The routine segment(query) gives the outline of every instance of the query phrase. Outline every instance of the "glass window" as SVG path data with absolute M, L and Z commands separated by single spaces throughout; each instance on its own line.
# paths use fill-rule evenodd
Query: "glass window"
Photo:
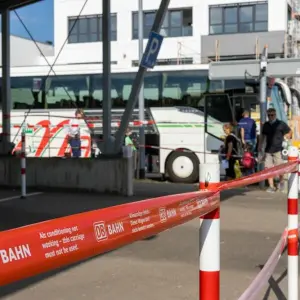
M 69 27 L 69 32 L 72 28 L 73 25 L 74 27 L 71 33 L 69 39 L 68 38 L 69 43 L 79 43 L 96 42 L 102 40 L 102 17 L 98 15 L 90 16 L 83 17 L 78 20 L 74 18 L 69 19 L 68 25 Z M 111 14 L 111 40 L 114 41 L 117 39 L 117 18 L 116 14 Z
M 164 36 L 165 38 L 168 34 L 169 26 L 169 14 L 167 13 L 166 12 L 165 16 L 162 26 L 160 34 Z
M 225 24 L 224 27 L 224 32 L 227 33 L 237 33 L 238 31 L 238 25 L 236 24 Z
M 237 7 L 228 7 L 230 8 L 225 8 L 224 11 L 224 15 L 225 21 L 224 19 L 225 24 L 230 24 L 237 23 Z
M 160 98 L 160 106 L 188 106 L 202 109 L 201 102 L 202 94 L 207 91 L 208 87 L 208 72 L 206 71 L 196 70 L 198 71 L 182 71 L 178 72 L 174 71 L 167 72 L 163 72 L 161 78 L 161 87 L 159 92 Z
M 268 19 L 268 5 L 266 4 L 257 4 L 255 8 L 255 21 L 267 21 Z
M 112 15 L 111 18 L 111 41 L 116 41 L 117 39 L 117 17 L 116 15 Z
M 209 22 L 210 34 L 219 34 L 244 33 L 258 31 L 268 31 L 268 3 L 261 3 L 259 4 L 246 5 L 244 4 L 239 4 L 232 6 L 226 6 L 210 7 L 210 20 Z
M 144 25 L 147 27 L 152 27 L 152 26 L 154 22 L 155 17 L 155 13 L 153 12 L 148 12 L 150 13 L 145 13 L 144 18 Z
M 239 10 L 239 18 L 241 23 L 248 23 L 253 22 L 253 6 L 241 6 Z
M 192 23 L 192 8 L 177 10 L 169 10 L 166 14 L 162 26 L 160 33 L 166 37 L 169 36 L 171 37 L 190 36 L 193 34 Z M 148 38 L 150 32 L 152 28 L 154 21 L 156 12 L 150 11 L 152 12 L 144 12 L 143 25 L 144 34 L 144 38 Z M 132 39 L 138 39 L 138 13 L 133 11 L 132 18 Z
M 79 19 L 78 21 L 79 27 L 78 25 L 79 31 L 79 33 L 82 34 L 87 34 L 88 32 L 88 20 L 90 19 L 85 18 L 81 18 L 83 19 Z
M 63 75 L 59 76 L 52 76 L 47 79 L 47 84 L 45 89 L 48 109 L 63 108 L 73 108 L 77 107 L 82 108 L 87 108 L 88 106 L 89 89 L 90 89 L 89 75 Z
M 13 106 L 14 109 L 27 109 L 32 108 L 47 109 L 74 109 L 75 107 L 102 109 L 103 93 L 102 74 L 95 74 L 93 75 L 70 75 L 50 76 L 45 81 L 45 77 L 12 77 L 11 82 L 11 90 Z M 202 98 L 202 94 L 208 90 L 208 70 L 197 70 L 195 71 L 148 72 L 145 77 L 144 84 L 145 107 L 180 106 L 191 106 L 204 108 L 199 104 Z M 112 73 L 112 80 L 111 94 L 112 100 L 112 108 L 125 108 L 131 92 L 133 81 L 135 77 L 136 73 Z
M 44 78 L 36 76 L 38 77 L 11 77 L 11 89 L 12 109 L 25 109 L 36 108 L 45 109 L 45 95 L 43 94 Z
M 132 39 L 138 39 L 138 13 L 134 12 L 132 15 Z
M 76 20 L 71 19 L 68 21 L 69 25 L 68 23 L 69 28 L 69 32 L 72 34 L 77 35 L 78 31 L 78 22 L 77 24 Z
M 241 23 L 240 25 L 240 29 L 239 31 L 243 33 L 252 32 L 253 30 L 253 23 Z
M 97 33 L 98 29 L 98 20 L 100 20 L 96 17 L 93 17 L 89 19 L 90 25 L 90 31 L 94 33 Z
M 254 30 L 258 32 L 261 31 L 267 31 L 268 29 L 268 23 L 266 22 L 256 22 L 255 24 L 255 28 Z
M 212 25 L 217 24 L 221 24 L 223 21 L 223 9 L 221 8 L 210 8 L 210 24 Z
M 223 25 L 214 25 L 210 26 L 210 34 L 222 34 L 223 32 Z
M 170 25 L 169 36 L 172 37 L 177 37 L 182 36 L 182 30 L 183 24 L 182 15 L 182 11 L 170 11 L 169 13 Z
M 180 26 L 182 23 L 182 16 L 181 11 L 171 11 L 169 14 L 170 20 L 170 24 L 173 28 L 173 26 L 176 27 Z

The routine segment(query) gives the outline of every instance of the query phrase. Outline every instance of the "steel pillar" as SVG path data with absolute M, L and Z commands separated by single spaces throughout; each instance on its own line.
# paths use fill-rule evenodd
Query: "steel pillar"
M 126 108 L 122 117 L 120 126 L 116 134 L 115 148 L 115 152 L 120 152 L 121 147 L 124 139 L 126 129 L 129 123 L 130 117 L 137 102 L 138 95 L 139 95 L 146 71 L 147 71 L 145 67 L 140 66 L 133 83 L 130 95 L 127 103 Z M 159 33 L 166 13 L 170 2 L 170 0 L 161 0 L 160 6 L 156 14 L 155 20 L 151 30 L 157 33 Z
M 102 80 L 103 98 L 102 102 L 103 116 L 103 135 L 104 145 L 103 150 L 104 154 L 109 154 L 112 150 L 111 124 L 111 110 L 112 106 L 111 97 L 111 0 L 102 0 L 103 13 L 102 14 L 102 45 L 103 53 L 102 57 L 103 63 L 103 75 Z
M 266 121 L 267 100 L 267 76 L 268 56 L 268 51 L 267 47 L 265 47 L 261 56 L 261 60 L 260 67 L 261 71 L 260 78 L 260 135 L 262 134 L 262 130 L 263 126 Z M 264 188 L 265 186 L 265 181 L 261 181 L 259 184 L 260 188 Z M 264 168 L 264 164 L 262 161 L 259 165 L 259 170 L 263 170 Z M 265 153 L 261 153 L 262 157 Z
M 7 154 L 10 150 L 9 146 L 11 138 L 11 119 L 10 115 L 11 111 L 11 91 L 10 68 L 10 10 L 5 10 L 1 13 L 2 43 L 2 87 L 1 85 L 2 93 L 2 115 L 3 137 L 2 141 L 3 149 L 2 147 L 3 154 Z
M 144 119 L 144 109 L 145 111 L 144 104 L 144 82 L 142 82 L 141 87 L 141 89 L 139 95 L 139 119 L 140 123 L 139 132 L 139 144 L 141 145 L 145 145 L 145 140 Z M 143 28 L 143 0 L 138 0 L 138 26 L 139 48 L 139 62 L 141 63 L 142 58 L 144 49 L 143 48 L 143 41 L 144 37 Z M 144 180 L 145 176 L 145 147 L 140 147 L 139 150 L 139 178 Z

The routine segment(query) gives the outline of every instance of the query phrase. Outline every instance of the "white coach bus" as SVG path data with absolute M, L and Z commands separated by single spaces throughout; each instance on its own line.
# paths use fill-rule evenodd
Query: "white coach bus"
M 199 169 L 199 163 L 212 161 L 217 159 L 217 153 L 222 142 L 220 138 L 223 134 L 222 126 L 224 122 L 230 122 L 236 119 L 242 109 L 246 108 L 254 113 L 258 113 L 258 84 L 252 80 L 216 81 L 208 81 L 208 65 L 190 66 L 179 65 L 175 66 L 157 66 L 154 71 L 147 71 L 144 84 L 145 110 L 145 121 L 147 165 L 149 173 L 159 173 L 170 178 L 173 182 L 194 182 L 198 179 Z M 11 95 L 12 99 L 11 130 L 11 141 L 16 144 L 16 149 L 20 148 L 20 136 L 22 128 L 26 130 L 27 150 L 28 156 L 35 157 L 44 157 L 65 156 L 69 150 L 65 130 L 74 114 L 76 108 L 84 109 L 88 126 L 83 121 L 82 128 L 82 157 L 89 157 L 93 155 L 91 140 L 96 141 L 100 150 L 102 135 L 102 100 L 103 102 L 101 64 L 76 64 L 72 65 L 57 65 L 48 77 L 49 66 L 17 67 L 11 68 Z M 114 133 L 118 126 L 129 96 L 136 69 L 132 68 L 131 72 L 112 69 L 112 128 Z M 290 101 L 289 89 L 281 82 L 276 85 L 273 92 L 282 103 Z M 134 110 L 130 124 L 134 131 L 138 132 L 138 110 Z M 182 150 L 189 150 L 195 153 L 188 153 Z

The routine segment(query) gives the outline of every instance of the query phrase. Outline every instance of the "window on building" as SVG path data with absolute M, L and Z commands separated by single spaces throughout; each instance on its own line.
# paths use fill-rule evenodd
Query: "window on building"
M 209 30 L 210 34 L 227 34 L 238 33 L 259 32 L 268 31 L 268 4 L 264 2 L 262 3 L 242 3 L 234 5 L 219 6 L 211 6 L 209 9 Z
M 192 25 L 193 21 L 192 12 L 192 8 L 186 8 L 184 9 L 174 10 L 170 10 L 166 13 L 164 21 L 161 30 L 161 34 L 167 37 L 171 37 L 192 36 L 193 34 Z M 154 22 L 156 11 L 146 11 L 143 15 L 143 37 L 148 38 L 150 32 Z M 133 12 L 132 19 L 132 33 L 133 39 L 138 39 L 138 12 Z
M 193 64 L 193 58 L 184 57 L 182 58 L 177 58 L 163 59 L 159 59 L 156 61 L 156 65 L 181 65 L 179 64 L 189 65 Z M 139 61 L 137 60 L 133 60 L 132 63 L 132 67 L 138 67 L 139 65 Z
M 68 42 L 71 43 L 84 43 L 97 42 L 102 41 L 102 15 L 91 15 L 89 16 L 83 16 L 78 19 L 75 17 L 70 17 L 68 20 L 68 32 L 70 32 Z M 111 40 L 116 42 L 117 38 L 117 18 L 116 14 L 111 14 Z

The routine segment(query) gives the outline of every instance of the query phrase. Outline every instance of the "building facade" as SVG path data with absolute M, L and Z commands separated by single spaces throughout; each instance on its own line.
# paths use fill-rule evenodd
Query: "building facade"
M 38 42 L 34 43 L 32 40 L 13 35 L 10 35 L 10 63 L 12 67 L 17 67 L 32 66 L 42 64 L 46 64 L 45 59 L 42 55 L 41 52 L 46 56 L 54 56 L 54 49 L 53 45 L 46 43 Z M 1 32 L 0 34 L 0 50 L 2 48 Z M 2 58 L 0 54 L 0 62 L 2 66 Z M 22 51 L 19 50 L 22 49 Z
M 267 1 L 231 0 L 171 0 L 168 12 L 164 21 L 161 33 L 166 36 L 158 58 L 158 65 L 171 64 L 193 64 L 206 63 L 211 59 L 244 59 L 257 57 L 264 45 L 268 44 L 270 56 L 279 57 L 284 56 L 289 25 L 295 0 L 271 0 Z M 65 43 L 64 48 L 59 57 L 58 62 L 63 64 L 88 62 L 89 63 L 97 63 L 102 62 L 101 24 L 102 16 L 102 1 L 96 0 L 89 0 L 82 11 L 85 0 L 54 0 L 55 48 L 55 57 Z M 112 39 L 111 48 L 112 67 L 125 70 L 138 64 L 138 20 L 137 16 L 138 6 L 138 0 L 123 1 L 119 0 L 111 0 L 111 35 Z M 152 25 L 156 11 L 160 4 L 160 0 L 144 0 L 143 6 L 144 14 L 144 44 L 146 45 L 147 37 Z

